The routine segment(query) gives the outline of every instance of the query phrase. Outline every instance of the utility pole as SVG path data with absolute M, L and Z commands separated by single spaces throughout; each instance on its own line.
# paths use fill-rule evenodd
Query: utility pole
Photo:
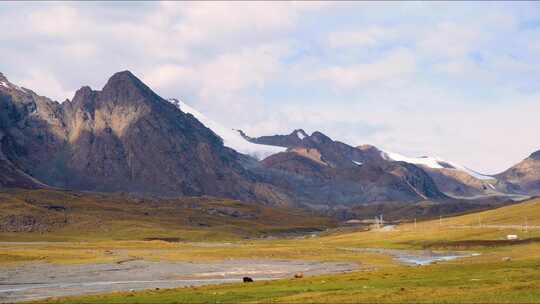
M 417 222 L 415 217 L 414 219 L 414 230 L 416 230 L 417 226 Z
M 439 220 L 439 227 L 442 227 L 442 215 L 440 215 Z

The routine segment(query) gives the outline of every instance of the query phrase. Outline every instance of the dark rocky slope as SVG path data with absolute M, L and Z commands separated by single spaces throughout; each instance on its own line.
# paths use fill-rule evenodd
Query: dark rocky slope
M 250 137 L 243 133 L 244 138 L 255 143 L 282 146 L 289 148 L 289 152 L 294 152 L 324 163 L 334 168 L 350 168 L 359 163 L 366 164 L 377 164 L 383 167 L 396 162 L 388 157 L 384 152 L 371 145 L 365 145 L 354 147 L 332 140 L 320 132 L 316 132 L 309 136 L 298 136 L 298 131 L 305 133 L 301 130 L 296 130 L 288 135 L 265 136 L 254 138 Z M 473 198 L 489 196 L 504 196 L 510 186 L 494 178 L 490 179 L 486 178 L 480 179 L 463 170 L 439 160 L 440 168 L 435 168 L 419 164 L 412 164 L 429 175 L 438 189 L 446 195 L 456 198 Z
M 287 152 L 279 153 L 266 158 L 262 163 L 272 177 L 271 178 L 280 189 L 285 189 L 290 193 L 294 193 L 294 197 L 302 203 L 315 207 L 336 206 L 343 205 L 347 206 L 368 203 L 398 201 L 402 203 L 408 203 L 426 200 L 447 200 L 446 196 L 438 190 L 432 179 L 421 169 L 417 166 L 401 162 L 389 162 L 384 160 L 376 148 L 369 146 L 355 148 L 340 142 L 333 140 L 320 132 L 315 132 L 310 136 L 303 137 L 299 142 L 289 145 Z M 273 137 L 265 137 L 264 143 L 269 144 L 277 138 L 284 138 L 275 136 L 273 140 L 267 140 Z M 295 132 L 288 136 L 295 136 Z

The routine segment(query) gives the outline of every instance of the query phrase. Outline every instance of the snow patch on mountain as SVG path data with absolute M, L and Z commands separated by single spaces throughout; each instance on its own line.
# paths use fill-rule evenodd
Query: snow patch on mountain
M 362 162 L 358 162 L 353 160 L 352 162 L 357 165 L 360 166 L 364 165 L 363 164 Z
M 1 81 L 0 80 L 0 85 L 8 89 L 14 89 L 24 93 L 27 93 L 25 88 L 23 88 L 9 82 Z
M 169 99 L 169 102 L 174 103 L 182 112 L 191 114 L 204 125 L 211 130 L 223 140 L 224 145 L 235 150 L 240 153 L 249 155 L 259 160 L 261 160 L 273 154 L 286 151 L 286 148 L 253 143 L 252 143 L 243 138 L 237 130 L 225 127 L 218 123 L 210 119 L 184 102 L 176 99 Z
M 422 165 L 430 168 L 437 169 L 452 169 L 462 171 L 477 179 L 482 180 L 494 180 L 495 178 L 491 176 L 481 174 L 464 166 L 442 159 L 438 157 L 430 157 L 426 156 L 420 157 L 410 157 L 404 156 L 400 154 L 386 151 L 381 151 L 381 155 L 384 159 L 392 161 L 401 161 L 413 164 Z

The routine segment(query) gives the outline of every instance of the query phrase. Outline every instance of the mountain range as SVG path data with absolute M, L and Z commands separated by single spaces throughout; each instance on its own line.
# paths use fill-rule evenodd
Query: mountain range
M 251 137 L 242 131 L 221 126 L 179 99 L 166 99 L 159 96 L 128 70 L 113 75 L 100 91 L 86 86 L 79 89 L 73 98 L 60 103 L 9 82 L 5 76 L 0 73 L 0 187 L 51 188 L 88 191 L 144 193 L 165 196 L 214 196 L 270 205 L 304 206 L 320 209 L 383 203 L 413 204 L 425 201 L 452 204 L 459 200 L 492 197 L 506 198 L 519 195 L 535 195 L 540 193 L 540 151 L 504 172 L 489 177 L 460 165 L 434 157 L 410 158 L 368 145 L 354 146 L 334 140 L 320 132 L 307 133 L 300 128 L 289 134 Z

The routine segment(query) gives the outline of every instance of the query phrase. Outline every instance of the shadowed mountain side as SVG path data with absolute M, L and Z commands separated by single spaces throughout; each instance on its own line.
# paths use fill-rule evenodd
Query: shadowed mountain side
M 302 202 L 309 205 L 328 205 L 333 206 L 342 204 L 349 205 L 365 203 L 397 201 L 408 203 L 423 200 L 445 200 L 449 198 L 439 191 L 431 178 L 420 168 L 414 165 L 402 162 L 389 162 L 382 158 L 381 151 L 374 147 L 366 145 L 356 148 L 332 139 L 320 132 L 315 132 L 309 136 L 297 136 L 305 133 L 300 130 L 296 130 L 289 135 L 281 135 L 261 137 L 251 140 L 261 143 L 268 144 L 288 138 L 291 143 L 287 152 L 272 155 L 262 161 L 265 168 L 270 169 L 274 175 L 281 176 L 273 179 L 289 191 L 296 189 L 303 189 L 297 194 Z
M 4 85 L 0 86 L 0 185 L 7 187 L 25 187 L 29 188 L 44 187 L 46 186 L 35 179 L 32 174 L 33 169 L 46 162 L 50 161 L 50 156 L 60 152 L 64 147 L 63 137 L 64 133 L 61 112 L 58 104 L 45 97 L 39 96 L 30 90 L 16 86 L 8 82 L 4 76 L 0 73 L 0 80 Z
M 415 158 L 407 157 L 394 153 L 388 153 L 370 145 L 364 145 L 353 147 L 341 142 L 333 140 L 320 132 L 315 132 L 310 136 L 298 135 L 306 133 L 301 130 L 296 130 L 288 135 L 277 135 L 252 138 L 240 131 L 245 139 L 253 142 L 287 147 L 289 152 L 294 152 L 305 157 L 334 168 L 350 168 L 370 163 L 381 164 L 390 162 L 394 163 L 399 162 L 403 165 L 408 164 L 415 166 L 428 174 L 438 189 L 446 195 L 456 198 L 474 198 L 501 196 L 511 197 L 512 193 L 528 193 L 532 187 L 540 189 L 540 186 L 534 184 L 525 191 L 519 191 L 519 185 L 514 183 L 507 183 L 504 179 L 483 175 L 454 163 L 448 163 L 441 159 L 433 157 L 419 157 Z M 438 199 L 436 194 L 432 199 Z M 425 197 L 430 198 L 430 193 Z
M 267 170 L 266 174 L 267 180 L 271 181 L 281 189 L 286 189 L 288 193 L 294 193 L 295 199 L 304 204 L 314 207 L 321 208 L 325 206 L 348 205 L 364 203 L 398 201 L 404 203 L 408 203 L 428 199 L 446 200 L 446 196 L 438 191 L 433 182 L 423 171 L 411 165 L 396 163 L 388 164 L 380 163 L 344 168 L 334 168 L 293 152 L 286 152 L 272 155 L 261 162 Z

